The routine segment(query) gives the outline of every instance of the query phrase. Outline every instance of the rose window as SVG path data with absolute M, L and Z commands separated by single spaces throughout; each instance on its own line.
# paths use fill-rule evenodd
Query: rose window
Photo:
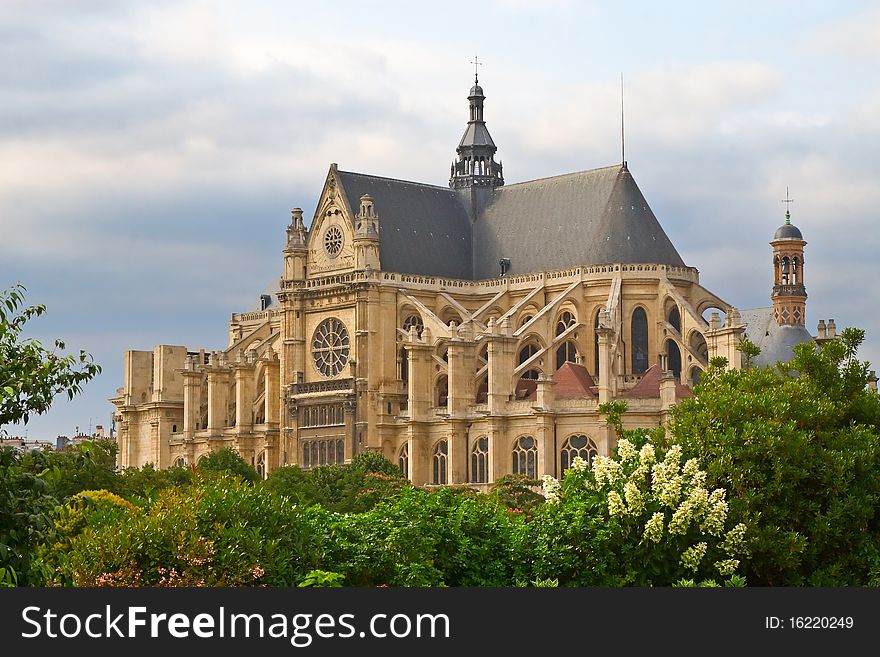
M 333 257 L 337 256 L 340 252 L 342 248 L 344 239 L 342 231 L 339 227 L 334 225 L 329 227 L 324 234 L 324 246 L 329 256 Z
M 315 365 L 318 371 L 326 377 L 334 377 L 338 375 L 349 361 L 350 343 L 349 336 L 344 324 L 336 318 L 331 318 L 322 322 L 315 331 L 312 343 L 312 352 Z

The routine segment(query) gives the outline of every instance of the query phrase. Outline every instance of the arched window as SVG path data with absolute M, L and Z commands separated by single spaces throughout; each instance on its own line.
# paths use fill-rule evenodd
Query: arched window
M 404 320 L 402 324 L 403 330 L 408 334 L 411 327 L 415 327 L 418 336 L 421 337 L 424 327 L 423 322 L 420 316 L 415 314 L 409 314 Z
M 526 313 L 528 314 L 523 315 L 520 321 L 519 327 L 523 326 L 533 319 L 533 315 L 530 313 Z
M 667 364 L 668 370 L 672 372 L 675 377 L 680 377 L 681 373 L 681 366 L 682 366 L 680 349 L 675 341 L 668 339 L 666 342 L 666 348 L 668 361 Z
M 557 321 L 555 334 L 557 337 L 576 324 L 576 319 L 572 313 L 568 311 L 564 311 Z
M 448 401 L 448 376 L 441 376 L 438 380 L 435 392 L 435 396 L 436 406 L 441 407 L 446 406 Z
M 599 453 L 595 443 L 585 435 L 577 434 L 569 437 L 564 443 L 561 450 L 561 469 L 563 473 L 570 468 L 575 457 L 579 456 L 591 465 L 594 457 Z
M 474 443 L 471 454 L 471 471 L 470 475 L 471 483 L 488 483 L 488 437 L 480 437 Z
M 795 256 L 792 261 L 792 276 L 791 281 L 792 285 L 799 285 L 799 280 L 800 274 L 799 259 Z
M 556 367 L 557 371 L 565 362 L 577 362 L 577 348 L 574 342 L 569 340 L 567 341 L 557 348 L 556 357 Z
M 693 367 L 691 370 L 691 374 L 689 378 L 691 387 L 698 385 L 701 377 L 702 371 L 699 367 Z
M 673 306 L 673 308 L 669 311 L 667 320 L 670 325 L 677 331 L 681 334 L 681 319 L 679 310 L 677 306 Z
M 260 479 L 262 480 L 266 480 L 266 452 L 262 451 L 259 456 L 256 463 L 256 469 Z
M 401 347 L 400 351 L 399 366 L 399 375 L 398 377 L 402 382 L 407 383 L 408 381 L 408 352 L 406 348 Z
M 519 350 L 518 363 L 520 366 L 526 362 L 539 351 L 539 347 L 533 343 L 529 343 Z M 521 378 L 526 378 L 537 379 L 539 374 L 536 370 L 530 369 L 521 375 Z
M 599 319 L 601 308 L 595 313 L 594 328 L 594 374 L 598 381 L 599 373 L 599 336 L 598 332 L 599 324 Z
M 444 439 L 437 443 L 433 452 L 433 483 L 439 485 L 445 485 L 447 481 L 448 442 Z
M 515 443 L 512 454 L 513 466 L 513 473 L 524 475 L 532 479 L 536 479 L 537 475 L 537 444 L 535 439 L 531 436 L 521 436 Z
M 405 478 L 409 479 L 409 443 L 405 442 L 400 449 L 398 455 L 398 464 Z
M 184 457 L 179 457 L 175 460 L 174 465 L 174 467 L 184 467 L 186 466 L 186 462 Z
M 643 374 L 648 368 L 649 357 L 648 352 L 648 325 L 646 312 L 643 308 L 637 307 L 633 312 L 631 320 L 631 332 L 632 374 Z

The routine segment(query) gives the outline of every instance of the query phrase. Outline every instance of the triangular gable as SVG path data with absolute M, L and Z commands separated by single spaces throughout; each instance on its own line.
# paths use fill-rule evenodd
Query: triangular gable
M 598 397 L 597 387 L 590 374 L 583 365 L 570 362 L 565 362 L 556 372 L 553 376 L 555 384 L 554 392 L 557 399 L 572 399 L 588 397 Z

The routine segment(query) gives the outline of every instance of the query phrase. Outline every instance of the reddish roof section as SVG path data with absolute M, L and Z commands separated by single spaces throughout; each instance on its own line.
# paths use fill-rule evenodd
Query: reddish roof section
M 623 397 L 634 398 L 660 398 L 660 383 L 662 375 L 659 365 L 655 364 L 650 367 L 635 386 L 622 394 Z M 690 388 L 676 381 L 675 392 L 678 399 L 693 397 L 693 393 Z
M 566 362 L 553 374 L 553 379 L 556 384 L 554 393 L 557 399 L 571 399 L 589 397 L 598 397 L 598 389 L 590 374 L 583 365 L 570 362 Z
M 525 400 L 532 401 L 536 400 L 537 381 L 533 379 L 528 379 L 522 378 L 518 380 L 515 391 L 515 400 Z

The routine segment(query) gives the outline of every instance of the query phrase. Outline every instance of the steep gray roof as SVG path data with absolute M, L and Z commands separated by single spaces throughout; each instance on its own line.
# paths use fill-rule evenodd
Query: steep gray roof
M 380 258 L 382 269 L 388 271 L 466 279 L 472 279 L 471 255 L 472 249 L 470 220 L 455 191 L 447 188 L 349 172 L 338 171 L 338 178 L 353 212 L 359 211 L 361 195 L 372 195 L 379 218 L 380 246 Z
M 510 258 L 509 274 L 514 275 L 580 266 L 617 263 L 651 263 L 684 266 L 683 260 L 663 230 L 626 167 L 619 165 L 475 191 L 476 196 L 441 187 L 338 170 L 338 178 L 352 210 L 357 212 L 362 194 L 372 195 L 379 220 L 381 269 L 388 271 L 469 279 L 498 277 L 500 258 Z M 472 225 L 467 210 L 477 211 Z M 470 209 L 471 197 L 480 207 Z
M 467 126 L 459 145 L 459 148 L 466 146 L 485 146 L 496 147 L 492 138 L 485 124 L 481 122 L 470 122 Z
M 789 362 L 794 357 L 793 348 L 798 344 L 815 341 L 813 337 L 804 326 L 779 325 L 774 319 L 772 307 L 767 307 L 740 311 L 742 320 L 746 327 L 746 337 L 760 348 L 761 352 L 754 362 L 756 366 L 775 365 L 778 361 Z
M 511 259 L 509 273 L 513 275 L 584 265 L 616 263 L 653 263 L 684 266 L 684 262 L 661 227 L 627 168 L 616 165 L 608 167 L 520 183 L 496 188 L 485 209 L 474 224 L 474 275 L 477 279 L 497 276 L 500 258 Z

